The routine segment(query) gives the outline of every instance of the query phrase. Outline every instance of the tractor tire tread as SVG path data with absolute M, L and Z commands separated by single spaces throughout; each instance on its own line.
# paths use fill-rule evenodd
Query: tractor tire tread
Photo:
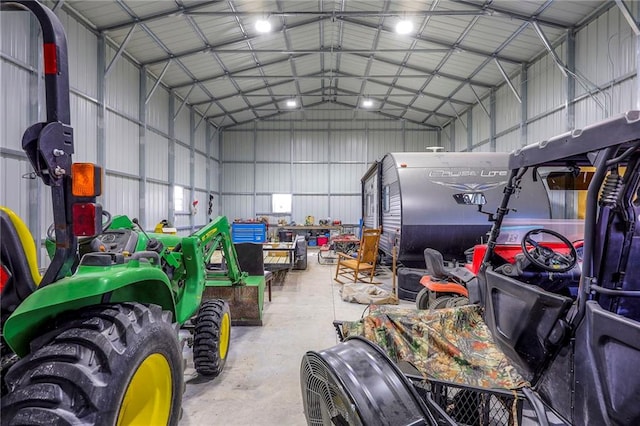
M 222 320 L 225 314 L 229 315 L 229 307 L 225 301 L 218 299 L 213 299 L 203 302 L 195 319 L 194 342 L 193 350 L 194 366 L 197 372 L 204 376 L 214 377 L 220 374 L 224 366 L 227 357 L 221 358 L 219 352 Z
M 100 411 L 110 408 L 102 406 L 106 395 L 114 392 L 110 388 L 113 365 L 110 360 L 135 340 L 140 331 L 158 321 L 168 322 L 175 331 L 170 315 L 163 315 L 160 306 L 135 303 L 123 303 L 115 305 L 101 305 L 76 311 L 73 317 L 68 315 L 58 321 L 52 330 L 32 341 L 30 354 L 16 363 L 4 376 L 9 392 L 2 400 L 3 424 L 14 425 L 30 424 L 35 425 L 100 424 Z

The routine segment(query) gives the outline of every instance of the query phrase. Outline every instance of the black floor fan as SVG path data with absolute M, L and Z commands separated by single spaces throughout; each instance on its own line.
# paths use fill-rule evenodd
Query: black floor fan
M 301 367 L 301 388 L 304 408 L 307 424 L 316 426 L 389 425 L 397 426 L 406 425 L 429 425 L 435 423 L 411 383 L 391 360 L 375 345 L 364 339 L 355 337 L 349 339 L 331 348 L 317 352 L 309 351 L 303 357 Z

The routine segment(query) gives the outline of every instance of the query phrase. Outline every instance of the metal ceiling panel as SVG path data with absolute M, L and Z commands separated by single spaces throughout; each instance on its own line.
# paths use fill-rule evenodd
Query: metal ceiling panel
M 236 111 L 244 111 L 249 109 L 243 99 L 239 96 L 234 96 L 236 97 L 226 99 L 220 102 L 223 106 L 225 110 L 229 112 Z
M 480 17 L 467 34 L 460 46 L 462 49 L 469 48 L 491 52 L 496 51 L 500 45 L 514 33 L 516 32 L 523 23 L 519 21 L 497 18 L 491 16 L 489 17 Z M 527 59 L 518 55 L 517 59 Z
M 360 92 L 361 84 L 362 80 L 358 79 L 350 79 L 344 78 L 346 79 L 339 80 L 339 84 L 338 86 L 341 90 L 345 90 L 351 92 L 358 93 Z
M 110 25 L 114 23 L 129 20 L 130 16 L 115 2 L 99 1 L 73 0 L 69 0 L 65 3 L 82 16 L 86 17 L 98 28 Z
M 221 78 L 203 84 L 204 87 L 212 93 L 214 97 L 218 98 L 231 95 L 235 95 L 237 93 L 237 89 L 233 85 L 227 78 Z
M 232 114 L 233 119 L 237 121 L 238 122 L 244 122 L 255 119 L 256 115 L 249 109 L 247 109 L 242 111 Z
M 600 0 L 584 0 L 577 2 L 555 2 L 540 15 L 541 18 L 547 18 L 568 23 L 575 23 L 579 21 L 584 17 L 592 13 L 602 6 L 604 2 Z M 513 2 L 505 2 L 509 4 Z
M 151 31 L 155 33 L 165 46 L 172 52 L 184 51 L 201 47 L 202 43 L 192 25 L 186 19 L 178 20 L 170 20 L 166 19 L 148 23 L 147 26 Z
M 287 30 L 286 34 L 290 44 L 290 48 L 295 52 L 302 51 L 320 52 L 322 50 L 320 40 L 319 32 L 317 27 L 314 23 L 309 25 Z
M 187 67 L 196 78 L 200 80 L 224 74 L 224 71 L 218 62 L 208 53 L 199 53 L 181 58 L 181 62 Z
M 136 0 L 135 1 L 127 0 L 123 0 L 122 3 L 132 10 L 137 16 L 142 17 L 159 13 L 173 13 L 178 11 L 175 3 L 173 2 L 160 1 L 156 2 L 152 2 Z
M 131 36 L 129 41 L 126 47 L 126 51 L 132 56 L 138 60 L 138 62 L 144 63 L 152 59 L 159 57 L 165 57 L 166 53 L 147 33 L 140 29 L 137 29 Z M 128 32 L 128 28 L 125 32 Z
M 222 62 L 223 67 L 227 70 L 231 71 L 238 68 L 240 69 L 244 69 L 253 65 L 255 65 L 255 62 L 251 54 L 252 53 L 239 52 L 235 53 L 216 53 Z
M 236 79 L 236 84 L 240 91 L 244 93 L 244 92 L 262 88 L 266 85 L 265 84 L 262 78 L 257 78 L 253 79 Z
M 369 59 L 354 55 L 344 54 L 341 56 L 340 67 L 340 71 L 349 74 L 361 76 L 365 74 L 367 66 Z
M 205 89 L 197 87 L 190 92 L 188 101 L 205 110 L 212 95 L 218 100 L 208 113 L 214 123 L 227 125 L 279 113 L 274 103 L 294 95 L 304 105 L 333 100 L 358 109 L 357 100 L 367 94 L 381 102 L 381 115 L 399 117 L 419 123 L 427 118 L 427 112 L 435 109 L 443 116 L 429 115 L 427 125 L 441 125 L 451 114 L 468 106 L 454 102 L 476 103 L 475 96 L 464 82 L 471 80 L 479 96 L 486 94 L 491 86 L 503 85 L 504 79 L 492 58 L 497 57 L 507 74 L 519 73 L 522 63 L 529 63 L 545 49 L 540 36 L 528 22 L 535 21 L 551 44 L 565 37 L 567 28 L 579 24 L 594 13 L 602 13 L 609 6 L 600 1 L 550 0 L 511 1 L 507 0 L 463 0 L 459 1 L 415 0 L 390 1 L 268 0 L 229 0 L 224 2 L 198 0 L 170 1 L 106 0 L 97 2 L 66 0 L 62 7 L 81 16 L 93 27 L 101 30 L 116 43 L 127 43 L 125 51 L 156 75 L 161 75 L 169 58 L 173 61 L 164 74 L 162 84 L 186 97 L 196 79 Z M 393 29 L 401 17 L 414 22 L 414 33 L 400 36 Z M 255 21 L 267 17 L 273 28 L 270 34 L 256 33 Z M 417 92 L 425 94 L 413 101 Z M 247 102 L 255 109 L 249 112 Z M 129 33 L 135 21 L 135 30 Z
M 295 66 L 298 76 L 310 75 L 319 73 L 321 70 L 321 60 L 320 55 L 306 55 L 308 56 L 299 57 L 295 59 Z
M 399 70 L 399 66 L 389 64 L 383 61 L 387 60 L 392 61 L 393 59 L 388 58 L 383 55 L 377 55 L 374 60 L 371 64 L 370 73 L 371 76 L 375 76 L 376 79 L 381 80 L 390 79 L 397 74 Z M 377 77 L 379 76 L 387 76 L 385 77 Z
M 458 52 L 450 56 L 440 69 L 444 73 L 460 77 L 463 79 L 470 75 L 475 70 L 486 60 L 486 58 L 466 52 Z M 477 80 L 476 75 L 473 80 Z
M 420 95 L 412 105 L 414 107 L 430 111 L 434 111 L 443 101 L 440 99 L 435 98 L 425 95 Z M 446 115 L 455 115 L 451 112 L 443 111 L 439 111 Z M 458 109 L 464 109 L 461 105 Z
M 250 41 L 252 48 L 258 51 L 263 49 L 272 50 L 279 50 L 286 51 L 287 49 L 285 38 L 282 32 L 275 32 L 273 33 L 265 34 L 261 34 Z M 246 45 L 245 48 L 249 48 Z
M 427 38 L 439 41 L 448 45 L 453 45 L 456 41 L 474 19 L 474 16 L 448 16 L 444 17 L 440 16 L 435 16 L 430 19 L 428 24 L 422 35 Z
M 284 54 L 280 59 L 280 62 L 269 65 L 264 66 L 261 68 L 265 75 L 272 76 L 280 76 L 277 80 L 287 79 L 291 78 L 291 67 L 290 62 Z M 254 70 L 254 71 L 248 74 L 252 75 L 260 75 L 258 70 Z
M 212 46 L 218 46 L 222 44 L 240 40 L 243 40 L 243 35 L 236 22 L 232 17 L 214 17 L 197 15 L 199 16 L 192 16 L 192 18 L 197 25 L 206 36 Z
M 280 84 L 276 86 L 271 89 L 272 93 L 277 96 L 287 96 L 296 97 L 297 93 L 296 87 L 294 83 L 288 83 L 286 84 Z M 319 87 L 318 83 L 315 85 Z
M 347 23 L 344 26 L 343 33 L 342 48 L 347 49 L 372 49 L 372 41 L 375 37 L 376 31 L 372 29 Z
M 441 78 L 437 76 L 428 84 L 426 91 L 431 94 L 434 94 L 442 96 L 447 96 L 456 88 L 461 84 L 460 82 L 451 80 L 446 78 Z
M 167 70 L 164 75 L 162 79 L 162 83 L 168 86 L 173 87 L 185 81 L 190 80 L 189 76 L 181 67 L 174 63 L 172 63 Z M 150 66 L 149 69 L 155 76 L 160 76 L 165 65 L 159 65 L 157 66 Z
M 206 101 L 210 101 L 210 98 L 197 84 L 193 89 L 189 95 L 188 100 L 187 98 L 188 103 L 197 103 Z M 189 88 L 179 89 L 177 91 L 179 95 L 183 98 L 189 93 L 190 87 Z

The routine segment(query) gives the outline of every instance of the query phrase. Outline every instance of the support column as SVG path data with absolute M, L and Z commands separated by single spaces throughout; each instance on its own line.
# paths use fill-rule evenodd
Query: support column
M 104 172 L 103 181 L 103 193 L 107 193 L 107 183 L 106 172 L 107 168 L 106 159 L 106 79 L 105 71 L 106 53 L 106 42 L 104 32 L 98 36 L 97 53 L 97 100 L 98 104 L 97 113 L 97 150 L 96 161 L 98 165 L 102 167 Z
M 492 88 L 490 92 L 490 151 L 495 153 L 496 149 L 496 89 Z
M 191 209 L 192 202 L 196 199 L 195 182 L 195 135 L 196 129 L 195 116 L 195 112 L 193 108 L 189 108 L 189 112 L 190 130 L 189 134 L 190 154 L 190 188 L 189 211 L 191 214 L 189 216 L 189 223 L 191 232 L 195 232 L 196 219 L 195 214 L 191 213 Z M 203 208 L 204 202 L 203 203 L 199 208 Z
M 257 192 L 256 188 L 258 179 L 257 178 L 257 163 L 258 151 L 257 147 L 258 141 L 258 132 L 257 127 L 258 121 L 254 119 L 253 124 L 253 169 L 253 187 L 252 210 L 255 217 L 257 211 L 256 202 Z
M 473 140 L 473 108 L 469 108 L 467 112 L 467 124 L 466 128 L 467 132 L 467 152 L 472 152 Z
M 28 208 L 27 217 L 28 227 L 34 237 L 34 241 L 37 248 L 36 252 L 38 265 L 44 267 L 44 260 L 41 255 L 42 241 L 42 219 L 41 215 L 42 191 L 42 186 L 41 179 L 28 179 Z M 39 67 L 39 45 L 38 38 L 40 30 L 38 26 L 34 24 L 34 20 L 30 20 L 30 28 L 29 63 L 37 72 L 30 73 L 29 87 L 30 93 L 35 93 L 39 95 L 34 98 L 30 99 L 28 117 L 30 123 L 35 123 L 40 121 L 39 116 L 39 98 L 42 91 L 41 82 L 43 81 L 40 77 L 41 73 Z
M 219 154 L 218 183 L 220 198 L 220 213 L 224 212 L 223 203 L 223 184 L 224 176 L 223 169 L 224 165 L 223 160 L 223 145 L 224 133 L 220 127 L 218 130 L 218 140 L 219 148 L 218 150 Z
M 213 209 L 210 215 L 208 209 L 209 203 L 209 199 L 212 194 L 211 180 L 212 174 L 212 161 L 211 156 L 212 148 L 211 146 L 212 142 L 212 138 L 211 125 L 205 121 L 205 149 L 206 153 L 205 174 L 205 180 L 206 178 L 205 186 L 207 194 L 206 204 L 207 212 L 207 224 L 213 217 L 217 216 L 213 213 Z
M 175 215 L 174 195 L 175 187 L 175 107 L 175 94 L 174 90 L 171 90 L 169 98 L 169 127 L 168 156 L 168 180 L 169 184 L 168 191 L 168 215 L 167 220 L 169 220 L 172 225 L 176 226 Z
M 450 130 L 449 135 L 449 152 L 455 152 L 456 149 L 455 144 L 455 140 L 456 130 L 455 121 L 452 121 L 450 125 L 449 126 Z
M 567 67 L 570 72 L 567 79 L 566 119 L 567 131 L 575 130 L 575 80 L 574 76 L 575 72 L 575 32 L 572 30 L 567 30 Z
M 328 123 L 328 135 L 327 152 L 328 174 L 327 178 L 328 180 L 328 189 L 327 193 L 328 205 L 328 217 L 332 219 L 331 202 L 331 196 L 330 198 L 331 190 L 331 163 L 332 165 L 331 158 L 331 123 Z
M 636 40 L 636 53 L 635 51 L 636 56 L 635 60 L 636 64 L 636 84 L 635 91 L 636 89 L 635 98 L 635 108 L 640 110 L 640 29 L 637 24 L 640 20 L 640 8 L 636 8 L 636 15 L 634 32 Z
M 139 150 L 139 221 L 149 230 L 150 226 L 147 222 L 146 201 L 147 203 L 146 192 L 146 182 L 147 178 L 146 165 L 146 150 L 147 112 L 147 105 L 144 101 L 146 94 L 146 67 L 140 67 L 139 78 Z
M 527 122 L 528 118 L 528 71 L 527 64 L 522 64 L 521 71 L 520 92 L 522 101 L 521 104 L 521 110 L 520 133 L 520 145 L 524 146 L 528 144 L 527 140 L 528 136 Z

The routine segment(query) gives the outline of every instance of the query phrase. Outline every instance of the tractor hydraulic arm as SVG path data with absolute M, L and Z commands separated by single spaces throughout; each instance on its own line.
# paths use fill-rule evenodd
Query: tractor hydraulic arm
M 191 235 L 191 237 L 195 237 L 199 239 L 200 243 L 200 248 L 204 262 L 208 263 L 211 257 L 216 250 L 221 249 L 225 258 L 228 270 L 228 277 L 234 285 L 239 285 L 243 283 L 247 275 L 241 271 L 238 263 L 237 256 L 231 237 L 230 227 L 226 216 L 219 216 L 211 222 Z

